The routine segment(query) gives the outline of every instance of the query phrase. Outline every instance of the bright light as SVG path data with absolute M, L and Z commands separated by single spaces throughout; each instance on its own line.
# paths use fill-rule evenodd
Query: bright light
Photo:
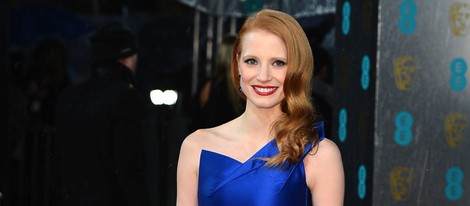
M 163 97 L 164 95 L 162 91 L 160 90 L 152 90 L 150 93 L 150 97 L 153 104 L 156 105 L 162 105 L 164 101 L 164 97 Z
M 177 92 L 173 90 L 167 90 L 163 92 L 161 90 L 157 89 L 158 90 L 153 90 L 150 92 L 150 96 L 151 100 L 154 105 L 164 105 L 162 104 L 169 105 L 173 105 L 177 102 L 178 96 Z
M 169 105 L 174 105 L 176 102 L 178 98 L 177 92 L 173 90 L 167 90 L 163 92 L 164 98 L 164 104 Z

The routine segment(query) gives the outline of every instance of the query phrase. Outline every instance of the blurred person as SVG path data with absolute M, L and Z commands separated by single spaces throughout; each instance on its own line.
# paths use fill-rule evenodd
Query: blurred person
M 35 196 L 45 200 L 49 197 L 51 177 L 49 171 L 50 167 L 51 139 L 55 132 L 54 113 L 57 99 L 61 91 L 67 87 L 69 82 L 65 72 L 68 62 L 68 51 L 64 45 L 64 41 L 58 38 L 48 38 L 33 44 L 24 49 L 11 54 L 10 59 L 11 66 L 7 71 L 8 97 L 8 136 L 10 143 L 8 144 L 11 149 L 11 163 L 6 171 L 9 177 L 7 183 L 9 192 L 28 195 L 18 198 L 14 196 L 11 201 L 27 202 Z M 34 182 L 38 187 L 28 188 L 30 182 Z
M 243 110 L 243 104 L 242 100 L 235 89 L 233 89 L 230 73 L 230 56 L 236 36 L 228 34 L 223 37 L 221 45 L 218 47 L 215 62 L 215 66 L 213 71 L 212 78 L 207 81 L 202 88 L 201 92 L 199 94 L 200 113 L 196 115 L 195 124 L 196 124 L 195 128 L 207 128 L 216 126 L 226 122 L 239 116 Z
M 336 206 L 343 205 L 344 191 L 344 175 L 340 151 L 333 141 L 324 137 L 323 122 L 319 122 L 310 98 L 310 86 L 313 69 L 313 56 L 307 37 L 297 21 L 289 15 L 282 12 L 265 9 L 248 18 L 243 25 L 234 44 L 231 59 L 231 77 L 235 88 L 240 90 L 240 95 L 246 99 L 245 112 L 233 120 L 216 127 L 197 130 L 185 139 L 181 147 L 177 172 L 177 205 L 222 205 L 226 206 L 237 205 L 321 205 Z
M 27 111 L 31 121 L 31 123 L 47 126 L 54 126 L 54 116 L 55 104 L 58 96 L 61 91 L 68 86 L 68 79 L 66 74 L 66 70 L 68 59 L 67 54 L 67 50 L 63 44 L 57 39 L 48 39 L 41 42 L 33 49 L 32 59 L 27 71 L 25 78 L 27 85 L 28 104 Z
M 101 28 L 90 38 L 93 62 L 93 76 L 88 80 L 75 86 L 68 88 L 60 95 L 56 111 L 57 133 L 54 145 L 57 181 L 57 205 L 115 206 L 146 205 L 150 204 L 145 178 L 143 136 L 142 132 L 143 123 L 144 103 L 141 95 L 135 87 L 135 73 L 137 69 L 137 42 L 132 32 L 119 23 L 112 23 Z

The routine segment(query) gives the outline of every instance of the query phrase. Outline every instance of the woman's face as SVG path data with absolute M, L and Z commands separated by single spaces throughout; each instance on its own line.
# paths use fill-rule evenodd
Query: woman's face
M 247 33 L 242 40 L 240 56 L 238 58 L 239 72 L 241 76 L 240 85 L 247 99 L 247 106 L 253 106 L 260 108 L 269 109 L 275 107 L 280 107 L 280 103 L 284 99 L 283 84 L 285 79 L 288 66 L 287 57 L 287 51 L 285 43 L 279 37 L 272 33 L 260 29 L 256 29 Z

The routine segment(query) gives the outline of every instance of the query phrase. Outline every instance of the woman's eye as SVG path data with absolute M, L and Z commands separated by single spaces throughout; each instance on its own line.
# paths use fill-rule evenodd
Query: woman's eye
M 286 63 L 284 61 L 278 60 L 274 62 L 273 65 L 279 67 L 281 67 L 285 65 Z
M 248 59 L 244 61 L 246 64 L 253 65 L 257 64 L 256 60 L 252 59 Z

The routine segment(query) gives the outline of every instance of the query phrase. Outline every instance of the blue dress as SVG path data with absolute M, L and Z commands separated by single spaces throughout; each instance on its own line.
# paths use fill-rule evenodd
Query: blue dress
M 205 150 L 202 150 L 200 159 L 198 191 L 198 206 L 283 206 L 287 205 L 294 206 L 312 206 L 311 193 L 306 183 L 306 178 L 303 160 L 305 156 L 312 148 L 312 144 L 306 145 L 305 151 L 298 163 L 289 167 L 288 162 L 281 168 L 276 167 L 272 168 L 264 166 L 266 161 L 259 158 L 268 157 L 272 157 L 279 153 L 276 141 L 273 139 L 258 151 L 250 158 L 245 162 L 240 162 L 230 157 L 217 153 Z M 315 128 L 319 135 L 319 141 L 324 140 L 323 122 L 319 122 L 315 124 Z

